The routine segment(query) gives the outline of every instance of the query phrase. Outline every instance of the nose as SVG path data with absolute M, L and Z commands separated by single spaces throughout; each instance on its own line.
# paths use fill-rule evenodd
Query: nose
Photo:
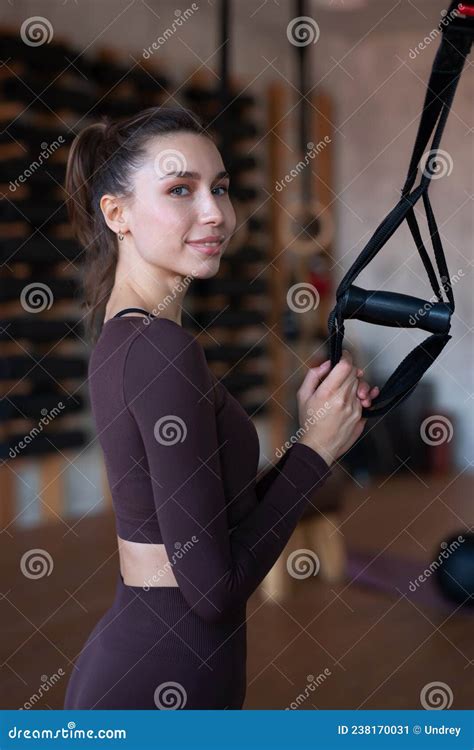
M 204 224 L 210 223 L 218 225 L 222 224 L 224 221 L 224 212 L 219 206 L 220 196 L 213 194 L 210 189 L 205 188 L 202 193 L 199 199 L 198 214 L 200 222 Z

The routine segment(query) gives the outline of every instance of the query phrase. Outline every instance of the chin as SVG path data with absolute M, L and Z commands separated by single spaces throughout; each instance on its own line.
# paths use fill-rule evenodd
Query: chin
M 210 278 L 216 275 L 219 269 L 220 263 L 220 257 L 213 257 L 206 259 L 204 259 L 193 264 L 190 270 L 189 275 L 197 279 L 205 279 Z

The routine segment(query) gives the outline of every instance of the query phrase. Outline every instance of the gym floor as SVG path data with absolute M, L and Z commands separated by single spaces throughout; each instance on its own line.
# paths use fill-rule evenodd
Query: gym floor
M 318 576 L 294 581 L 292 591 L 278 602 L 261 585 L 248 602 L 248 689 L 244 709 L 420 709 L 420 694 L 428 683 L 443 683 L 452 700 L 452 709 L 471 709 L 474 662 L 473 608 L 457 608 L 438 597 L 431 579 L 411 595 L 409 586 L 437 555 L 442 541 L 473 526 L 472 485 L 467 472 L 434 478 L 397 473 L 391 477 L 375 477 L 364 488 L 348 479 L 340 525 L 348 552 L 348 579 L 336 585 L 322 582 Z M 3 535 L 4 554 L 0 585 L 3 596 L 1 657 L 4 692 L 3 708 L 20 708 L 37 692 L 43 679 L 55 675 L 54 683 L 34 708 L 61 708 L 71 664 L 94 625 L 112 601 L 118 564 L 112 513 L 86 517 L 69 531 L 63 524 Z M 35 581 L 36 599 L 27 598 L 18 562 L 23 551 L 32 547 L 47 548 L 57 562 L 54 576 Z

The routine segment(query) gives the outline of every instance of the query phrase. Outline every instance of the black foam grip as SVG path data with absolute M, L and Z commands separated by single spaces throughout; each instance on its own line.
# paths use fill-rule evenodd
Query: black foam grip
M 418 328 L 433 333 L 446 333 L 450 330 L 451 309 L 445 302 L 434 302 L 411 296 L 393 292 L 376 291 L 366 290 L 352 284 L 342 297 L 342 312 L 344 318 L 354 318 L 363 321 L 380 325 L 408 328 Z

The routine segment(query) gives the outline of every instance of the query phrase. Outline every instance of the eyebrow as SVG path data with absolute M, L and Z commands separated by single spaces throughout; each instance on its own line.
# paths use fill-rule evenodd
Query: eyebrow
M 199 180 L 201 176 L 198 172 L 182 171 L 174 171 L 166 174 L 159 179 L 162 180 L 171 177 L 187 178 Z M 226 177 L 230 179 L 230 174 L 225 170 L 220 172 L 215 176 L 214 181 L 221 179 Z

